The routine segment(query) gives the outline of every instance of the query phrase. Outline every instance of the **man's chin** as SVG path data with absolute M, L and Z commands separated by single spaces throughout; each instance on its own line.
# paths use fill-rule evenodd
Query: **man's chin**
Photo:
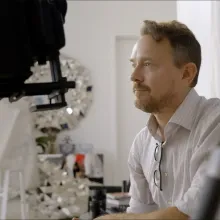
M 145 105 L 147 104 L 143 104 L 139 102 L 136 100 L 135 103 L 135 107 L 141 110 L 146 113 L 152 113 L 151 109 L 149 108 L 150 107 Z

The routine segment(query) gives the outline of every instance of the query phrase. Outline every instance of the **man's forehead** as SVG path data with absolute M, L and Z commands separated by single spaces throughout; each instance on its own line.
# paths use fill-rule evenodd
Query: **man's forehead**
M 161 55 L 165 52 L 166 54 L 165 50 L 170 52 L 171 49 L 169 45 L 166 41 L 156 42 L 150 35 L 146 35 L 144 36 L 143 36 L 137 41 L 133 47 L 132 52 L 130 58 L 130 60 L 136 60 L 141 58 L 142 59 L 147 59 L 151 57 L 157 57 Z
M 133 47 L 132 52 L 130 58 L 131 62 L 132 61 L 143 59 L 148 59 L 149 57 L 147 48 L 146 48 L 141 45 L 139 41 L 138 42 L 137 41 Z
M 147 55 L 150 51 L 151 50 L 150 47 L 152 46 L 148 44 L 152 42 L 149 42 L 148 37 L 149 36 L 144 36 L 142 37 L 137 41 L 133 47 L 131 55 L 131 59 L 141 56 L 143 56 Z

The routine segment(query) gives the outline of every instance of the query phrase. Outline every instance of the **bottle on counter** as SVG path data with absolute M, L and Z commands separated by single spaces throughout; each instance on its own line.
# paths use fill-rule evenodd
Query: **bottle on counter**
M 106 189 L 102 188 L 98 188 L 100 189 L 94 189 L 90 191 L 88 213 L 86 213 L 80 216 L 80 220 L 92 220 L 104 214 L 106 214 Z

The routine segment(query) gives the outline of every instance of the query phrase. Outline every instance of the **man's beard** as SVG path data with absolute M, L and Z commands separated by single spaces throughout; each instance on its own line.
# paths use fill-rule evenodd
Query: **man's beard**
M 160 113 L 164 108 L 169 106 L 169 103 L 171 103 L 174 97 L 172 91 L 172 90 L 163 95 L 157 99 L 151 96 L 150 94 L 151 90 L 149 87 L 145 86 L 140 86 L 136 84 L 134 84 L 133 91 L 135 94 L 135 90 L 143 90 L 149 93 L 148 95 L 149 97 L 145 99 L 143 99 L 136 97 L 135 103 L 135 107 L 147 113 Z
M 160 104 L 162 103 L 160 103 L 156 100 L 154 98 L 150 97 L 148 101 L 147 99 L 145 103 L 144 100 L 139 100 L 141 99 L 136 98 L 135 103 L 135 107 L 143 111 L 143 112 L 150 113 L 159 113 L 161 109 Z

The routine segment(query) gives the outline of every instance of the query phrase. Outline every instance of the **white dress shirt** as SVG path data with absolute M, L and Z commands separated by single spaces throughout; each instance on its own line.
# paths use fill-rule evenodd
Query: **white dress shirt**
M 144 213 L 163 208 L 174 206 L 184 213 L 192 217 L 198 212 L 197 207 L 200 201 L 200 197 L 203 190 L 202 186 L 206 170 L 208 157 L 210 153 L 220 141 L 220 103 L 219 99 L 207 99 L 198 95 L 193 88 L 171 118 L 165 128 L 164 132 L 166 141 L 162 145 L 163 150 L 161 163 L 162 191 L 154 184 L 154 172 L 159 166 L 154 157 L 155 149 L 157 143 L 161 144 L 161 138 L 158 134 L 158 125 L 153 114 L 149 120 L 147 126 L 140 131 L 135 138 L 129 154 L 128 164 L 130 172 L 131 187 L 130 192 L 131 196 L 130 205 L 127 210 L 128 213 Z

